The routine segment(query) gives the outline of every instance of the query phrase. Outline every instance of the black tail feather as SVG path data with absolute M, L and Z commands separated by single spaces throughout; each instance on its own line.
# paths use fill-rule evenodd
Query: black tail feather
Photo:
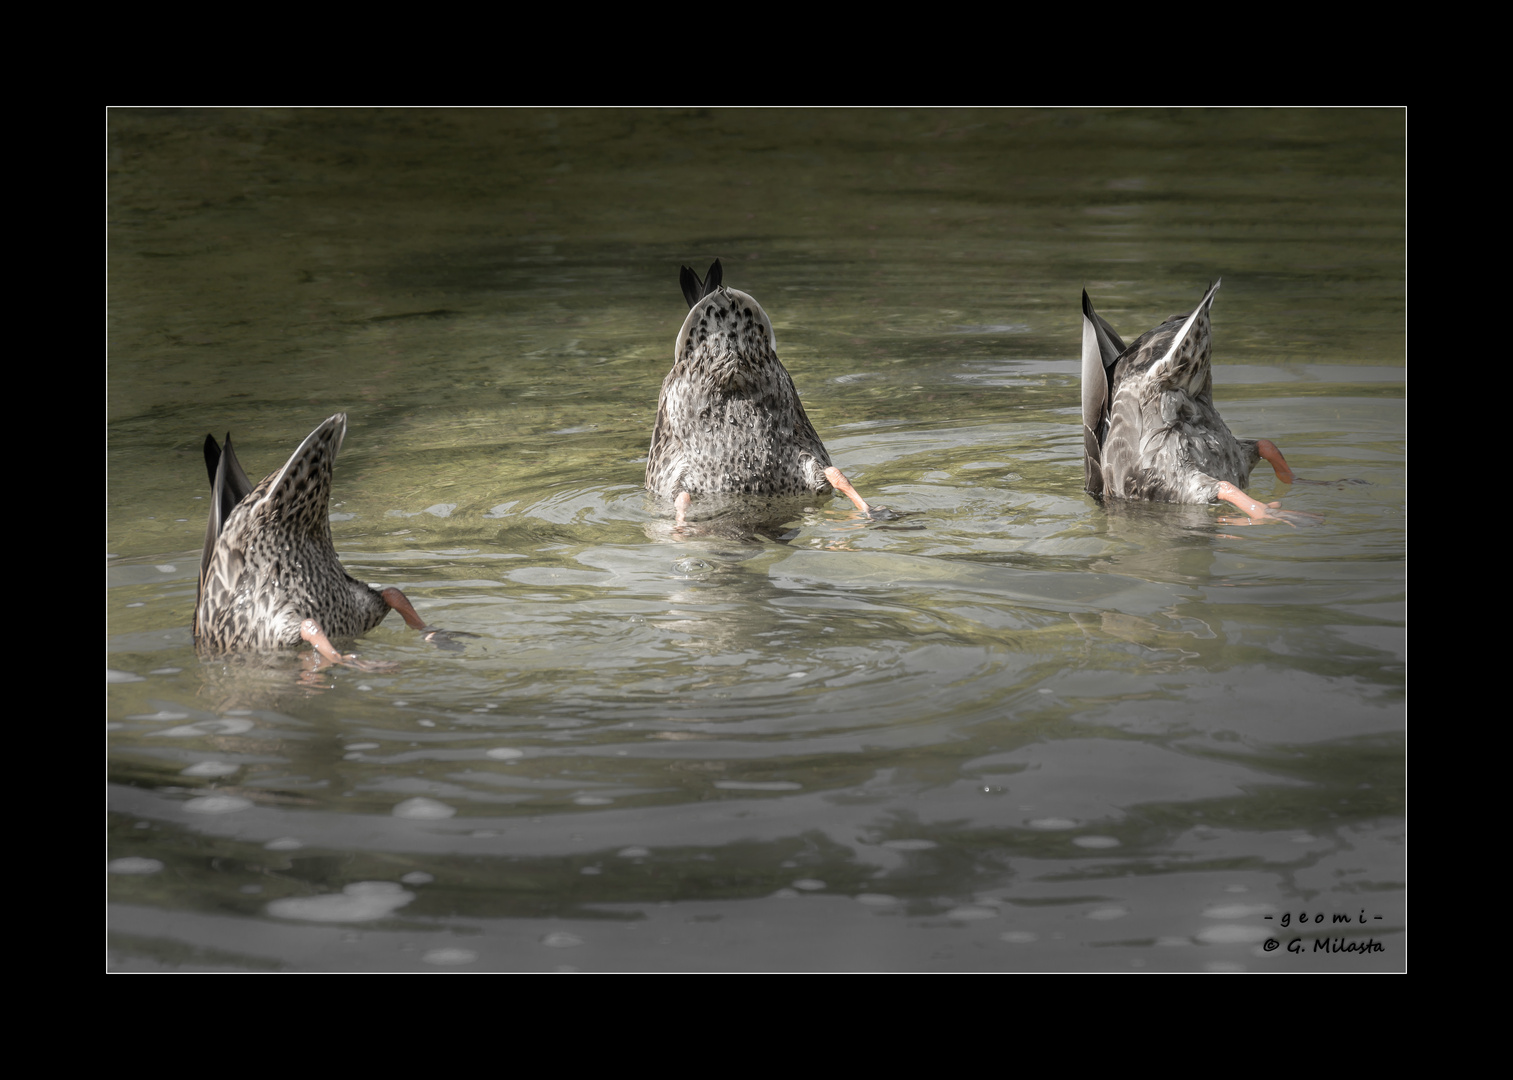
M 722 270 L 720 262 L 717 258 L 710 268 L 705 279 L 701 279 L 689 266 L 682 266 L 680 273 L 680 286 L 690 308 L 720 287 L 722 278 Z

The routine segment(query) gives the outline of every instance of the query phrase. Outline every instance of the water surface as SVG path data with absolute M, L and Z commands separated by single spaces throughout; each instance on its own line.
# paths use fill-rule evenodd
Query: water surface
M 112 965 L 121 970 L 1396 970 L 1404 966 L 1404 125 L 1400 112 L 112 111 L 111 115 L 107 623 Z M 681 538 L 640 487 L 658 392 L 684 312 L 676 270 L 719 257 L 728 283 L 762 301 L 815 428 L 862 494 L 903 516 L 868 523 L 842 498 L 797 514 L 783 543 L 728 528 Z M 396 672 L 310 671 L 299 655 L 202 660 L 189 637 L 207 490 L 200 444 L 229 430 L 253 479 L 275 469 L 319 421 L 340 410 L 351 417 L 331 506 L 337 548 L 355 576 L 404 589 L 430 623 L 474 635 L 459 652 L 425 644 L 393 617 L 356 647 Z M 1128 339 L 1191 305 L 1222 275 L 1214 310 L 1215 400 L 1237 434 L 1275 439 L 1307 486 L 1256 473 L 1250 493 L 1323 516 L 1317 529 L 1227 526 L 1216 508 L 1102 505 L 1081 493 L 1080 289 Z M 1383 951 L 1314 952 L 1319 938 Z

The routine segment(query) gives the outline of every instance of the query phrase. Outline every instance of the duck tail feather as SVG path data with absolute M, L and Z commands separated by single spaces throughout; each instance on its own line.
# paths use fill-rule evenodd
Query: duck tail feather
M 1111 369 L 1124 349 L 1124 344 L 1108 323 L 1096 314 L 1085 289 L 1082 296 L 1083 328 L 1081 375 L 1087 488 L 1096 494 L 1102 487 L 1099 466 L 1102 442 L 1106 433 L 1111 387 Z
M 680 287 L 690 309 L 694 306 L 703 295 L 704 283 L 693 269 L 685 265 L 680 269 Z
M 1156 363 L 1151 366 L 1150 371 L 1154 374 L 1159 373 L 1164 379 L 1167 369 L 1193 330 L 1200 316 L 1209 310 L 1214 296 L 1222 283 L 1222 278 L 1211 284 L 1199 305 L 1189 314 L 1177 333 L 1172 339 L 1168 352 Z

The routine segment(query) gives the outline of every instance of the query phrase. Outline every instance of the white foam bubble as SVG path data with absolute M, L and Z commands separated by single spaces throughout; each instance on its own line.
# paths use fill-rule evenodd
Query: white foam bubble
M 958 921 L 980 921 L 998 917 L 999 913 L 996 909 L 975 905 L 963 905 L 952 909 L 945 914 L 948 918 Z
M 198 777 L 218 777 L 230 775 L 238 771 L 240 766 L 232 763 L 210 760 L 206 760 L 194 764 L 182 770 L 180 775 Z
M 346 886 L 341 894 L 286 898 L 271 902 L 266 909 L 270 915 L 281 918 L 319 922 L 359 922 L 380 919 L 414 900 L 414 894 L 391 882 L 358 882 Z
M 145 677 L 132 673 L 111 669 L 107 669 L 106 677 L 108 683 L 126 683 L 140 681 L 145 681 Z
M 1260 942 L 1270 936 L 1270 931 L 1263 926 L 1232 923 L 1225 923 L 1205 928 L 1196 935 L 1197 940 L 1206 944 L 1246 944 Z
M 423 797 L 415 797 L 401 802 L 393 808 L 392 813 L 395 817 L 419 820 L 438 820 L 450 818 L 457 813 L 455 808 L 436 800 Z
M 525 753 L 521 750 L 505 747 L 497 747 L 486 750 L 486 756 L 493 759 L 500 760 L 511 760 L 523 757 Z
M 474 963 L 478 958 L 476 953 L 470 950 L 459 948 L 438 948 L 427 951 L 422 957 L 422 962 L 439 965 L 456 965 Z
M 421 885 L 430 883 L 435 880 L 434 875 L 423 871 L 413 871 L 403 875 L 400 879 L 401 882 L 408 885 Z
M 575 947 L 583 944 L 583 939 L 574 934 L 563 931 L 556 931 L 543 936 L 540 940 L 543 945 L 554 948 L 564 948 Z
M 145 875 L 159 872 L 164 868 L 164 864 L 159 860 L 145 857 L 123 857 L 111 861 L 108 865 L 109 872 L 124 875 Z
M 191 799 L 182 806 L 185 812 L 210 815 L 238 812 L 251 808 L 254 804 L 251 800 L 237 796 L 217 795 Z
M 648 856 L 651 852 L 648 848 L 637 846 L 632 846 L 620 850 L 617 855 L 623 858 L 636 858 Z
M 1048 831 L 1056 831 L 1073 829 L 1077 827 L 1077 823 L 1069 819 L 1048 817 L 1035 819 L 1028 822 L 1029 828 Z
M 1226 920 L 1237 920 L 1254 918 L 1271 913 L 1275 909 L 1269 904 L 1254 904 L 1232 903 L 1212 906 L 1204 910 L 1202 914 L 1206 918 Z
M 1115 906 L 1094 909 L 1086 913 L 1086 918 L 1096 921 L 1110 921 L 1125 917 L 1128 913 L 1127 909 Z
M 613 803 L 614 799 L 599 796 L 584 795 L 573 798 L 573 802 L 577 805 L 587 806 L 608 805 Z

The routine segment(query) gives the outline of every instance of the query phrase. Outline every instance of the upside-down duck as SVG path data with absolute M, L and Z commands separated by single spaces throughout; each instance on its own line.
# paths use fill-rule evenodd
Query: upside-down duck
M 679 281 L 690 308 L 675 343 L 675 361 L 662 386 L 646 472 L 646 487 L 655 494 L 674 501 L 677 525 L 682 526 L 693 499 L 715 496 L 846 496 L 863 513 L 873 512 L 829 456 L 805 412 L 790 375 L 777 357 L 772 324 L 759 303 L 746 293 L 722 286 L 722 265 L 716 259 L 704 280 L 685 265 Z
M 297 647 L 302 641 L 310 643 L 325 660 L 371 671 L 383 666 L 338 653 L 330 639 L 353 639 L 377 627 L 392 607 L 414 629 L 431 632 L 399 588 L 377 590 L 350 577 L 339 562 L 331 535 L 328 511 L 334 462 L 347 430 L 345 413 L 327 418 L 304 440 L 288 461 L 254 488 L 239 463 L 228 434 L 223 448 L 208 434 L 203 450 L 212 488 L 212 500 L 203 549 L 193 631 L 197 648 L 213 652 Z
M 1173 316 L 1126 346 L 1110 324 L 1097 314 L 1083 290 L 1082 403 L 1084 426 L 1085 489 L 1091 494 L 1133 500 L 1197 504 L 1228 501 L 1254 521 L 1273 520 L 1312 524 L 1314 515 L 1290 513 L 1256 501 L 1243 490 L 1255 465 L 1264 457 L 1283 483 L 1292 484 L 1295 475 L 1271 440 L 1236 440 L 1212 403 L 1210 303 L 1222 282 L 1215 282 L 1192 312 Z

